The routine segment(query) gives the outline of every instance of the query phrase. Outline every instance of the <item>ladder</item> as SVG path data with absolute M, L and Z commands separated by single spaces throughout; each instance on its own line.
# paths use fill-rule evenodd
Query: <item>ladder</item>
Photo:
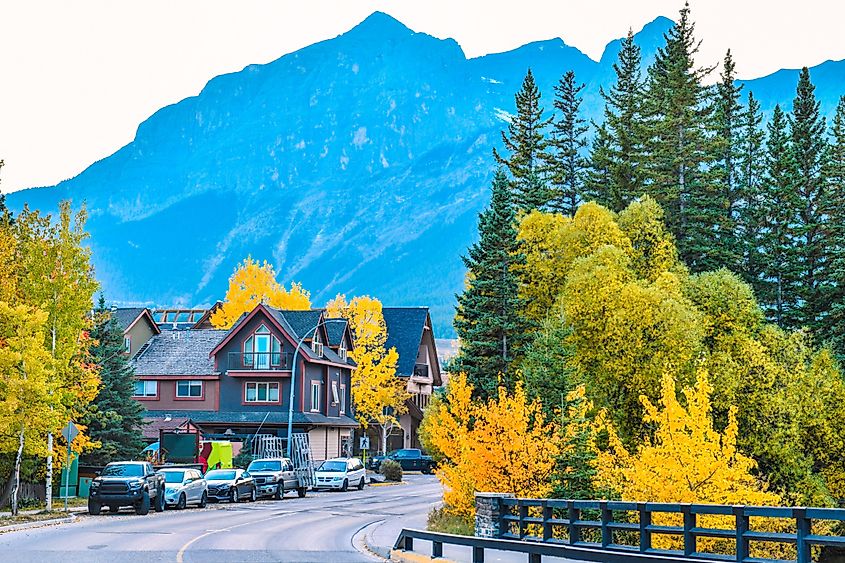
M 292 443 L 292 462 L 294 466 L 294 470 L 302 487 L 311 487 L 315 484 L 314 470 L 310 445 L 309 437 L 307 433 L 295 433 L 291 435 Z
M 255 436 L 252 449 L 255 459 L 274 458 L 281 458 L 285 457 L 285 439 L 267 434 Z

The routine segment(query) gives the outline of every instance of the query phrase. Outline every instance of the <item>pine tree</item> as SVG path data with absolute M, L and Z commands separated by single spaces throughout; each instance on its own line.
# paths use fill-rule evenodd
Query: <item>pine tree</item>
M 741 205 L 738 211 L 738 224 L 737 228 L 743 260 L 741 271 L 746 282 L 752 285 L 759 299 L 764 265 L 760 250 L 766 222 L 765 205 L 763 197 L 763 179 L 765 168 L 765 134 L 761 126 L 763 118 L 759 103 L 749 90 L 747 98 L 747 105 L 740 118 L 738 138 L 737 188 Z
M 829 297 L 825 282 L 827 262 L 827 238 L 825 232 L 825 219 L 824 206 L 826 186 L 823 171 L 827 148 L 825 119 L 819 113 L 820 104 L 816 99 L 808 70 L 805 66 L 800 73 L 791 116 L 789 120 L 791 141 L 794 152 L 797 176 L 795 186 L 800 204 L 796 236 L 800 245 L 801 283 L 799 296 L 802 302 L 800 320 L 801 324 L 812 332 L 816 331 L 829 306 Z
M 797 254 L 798 246 L 795 232 L 800 203 L 795 190 L 796 167 L 788 132 L 787 116 L 777 104 L 767 128 L 765 171 L 761 196 L 761 212 L 763 224 L 760 249 L 762 267 L 762 279 L 758 284 L 758 297 L 768 318 L 784 328 L 793 328 L 800 326 L 798 306 L 798 285 L 801 281 Z
M 677 239 L 680 256 L 693 271 L 717 269 L 721 264 L 712 249 L 713 236 L 721 220 L 722 211 L 718 195 L 708 175 L 708 169 L 714 156 L 710 132 L 713 109 L 710 90 L 701 83 L 713 71 L 714 67 L 696 68 L 694 58 L 701 43 L 694 38 L 694 24 L 690 19 L 689 4 L 680 11 L 680 19 L 665 36 L 666 45 L 658 50 L 653 64 L 648 70 L 646 102 L 647 159 L 645 163 L 647 190 L 666 212 L 667 223 Z
M 830 131 L 831 145 L 825 173 L 827 183 L 826 198 L 824 209 L 827 219 L 827 230 L 829 259 L 828 282 L 830 290 L 830 310 L 823 327 L 822 340 L 829 342 L 840 359 L 845 359 L 845 96 L 841 96 L 837 106 Z
M 493 179 L 491 203 L 478 217 L 479 240 L 469 248 L 468 254 L 463 260 L 468 272 L 466 289 L 457 299 L 455 327 L 460 340 L 460 351 L 456 361 L 457 370 L 466 373 L 467 381 L 473 385 L 476 396 L 485 399 L 497 396 L 497 387 L 501 384 L 512 390 L 514 381 L 514 361 L 519 355 L 525 336 L 524 322 L 519 314 L 521 304 L 518 295 L 518 280 L 513 267 L 525 262 L 518 250 L 515 209 L 511 201 L 507 179 L 503 170 L 499 169 Z
M 559 114 L 553 122 L 551 139 L 548 143 L 553 149 L 549 157 L 549 181 L 552 198 L 548 205 L 551 209 L 572 217 L 584 199 L 584 181 L 588 162 L 581 153 L 587 146 L 585 135 L 588 129 L 586 122 L 580 115 L 580 107 L 582 100 L 580 93 L 586 85 L 577 83 L 574 72 L 570 70 L 566 72 L 555 87 L 555 95 L 554 106 Z
M 83 456 L 86 463 L 100 465 L 116 460 L 137 458 L 144 446 L 140 430 L 143 423 L 143 406 L 132 398 L 134 390 L 134 373 L 128 358 L 124 353 L 123 331 L 117 321 L 106 308 L 104 299 L 101 295 L 94 315 L 98 320 L 90 336 L 98 342 L 91 349 L 92 360 L 100 367 L 101 386 L 83 421 L 88 427 L 91 438 L 100 442 L 102 447 Z
M 543 117 L 540 93 L 530 68 L 524 79 L 521 89 L 515 96 L 516 114 L 508 125 L 507 132 L 501 131 L 504 146 L 510 155 L 504 158 L 494 147 L 494 156 L 497 162 L 508 169 L 512 177 L 511 187 L 513 204 L 519 212 L 543 207 L 551 197 L 545 182 L 545 175 L 548 162 L 547 141 L 545 137 L 545 131 L 552 119 Z
M 599 90 L 605 102 L 604 122 L 599 128 L 595 139 L 606 138 L 600 142 L 594 141 L 590 157 L 591 172 L 587 182 L 589 197 L 617 212 L 643 193 L 643 172 L 641 168 L 643 157 L 643 119 L 644 85 L 641 73 L 641 51 L 634 41 L 633 31 L 629 29 L 627 37 L 623 40 L 618 58 L 613 67 L 616 74 L 616 81 L 609 91 Z
M 740 164 L 741 160 L 740 125 L 743 109 L 740 100 L 742 86 L 736 85 L 735 66 L 729 49 L 724 59 L 722 71 L 719 81 L 716 86 L 716 94 L 714 102 L 714 158 L 712 179 L 716 185 L 719 215 L 716 225 L 716 231 L 711 242 L 714 265 L 726 267 L 736 272 L 741 271 L 741 256 L 737 238 L 738 220 L 743 194 L 739 185 Z

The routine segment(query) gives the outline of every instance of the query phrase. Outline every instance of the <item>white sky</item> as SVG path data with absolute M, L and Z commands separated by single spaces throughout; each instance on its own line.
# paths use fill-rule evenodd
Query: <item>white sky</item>
M 637 30 L 659 15 L 675 17 L 682 0 L 368 0 L 225 0 L 94 0 L 69 2 L 65 0 L 4 0 L 0 15 L 0 158 L 7 162 L 0 176 L 4 193 L 29 186 L 50 185 L 77 174 L 94 161 L 106 156 L 133 139 L 137 125 L 159 108 L 199 92 L 208 80 L 221 73 L 239 70 L 248 64 L 268 62 L 286 53 L 346 31 L 377 9 L 389 13 L 412 29 L 443 38 L 455 37 L 469 57 L 508 50 L 530 41 L 559 37 L 597 60 L 608 41 L 624 35 L 629 26 Z M 740 78 L 754 78 L 780 69 L 814 65 L 829 59 L 845 59 L 845 46 L 841 26 L 845 13 L 843 0 L 803 0 L 798 4 L 781 0 L 691 0 L 699 37 L 704 39 L 701 62 L 718 62 L 728 47 L 732 48 Z

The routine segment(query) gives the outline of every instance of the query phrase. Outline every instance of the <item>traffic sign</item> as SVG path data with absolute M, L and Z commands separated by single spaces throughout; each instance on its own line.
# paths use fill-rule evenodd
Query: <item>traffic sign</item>
M 74 425 L 72 421 L 69 421 L 67 425 L 63 429 L 61 433 L 66 440 L 69 445 L 79 433 L 78 428 Z
M 370 447 L 370 441 L 369 436 L 361 436 L 359 442 L 359 449 L 364 450 L 368 450 Z

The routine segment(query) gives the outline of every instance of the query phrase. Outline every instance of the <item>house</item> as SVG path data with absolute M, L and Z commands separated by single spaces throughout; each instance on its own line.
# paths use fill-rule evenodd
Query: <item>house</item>
M 283 311 L 262 304 L 242 316 L 230 330 L 201 329 L 160 331 L 133 361 L 136 379 L 135 398 L 145 405 L 147 423 L 165 419 L 190 419 L 208 439 L 239 437 L 246 440 L 259 433 L 286 438 L 291 391 L 292 369 L 295 354 L 297 360 L 296 379 L 293 388 L 293 431 L 308 433 L 314 460 L 321 460 L 338 456 L 351 446 L 351 433 L 358 423 L 352 418 L 351 391 L 351 373 L 356 365 L 345 355 L 354 343 L 345 320 L 326 318 L 323 310 Z M 167 311 L 162 321 L 179 323 L 178 315 L 171 321 L 167 319 Z
M 435 340 L 428 307 L 383 307 L 383 314 L 387 330 L 386 348 L 395 347 L 398 353 L 397 376 L 407 381 L 407 390 L 412 396 L 407 402 L 408 412 L 400 417 L 400 428 L 395 430 L 388 438 L 388 450 L 404 448 L 420 448 L 418 429 L 423 417 L 423 412 L 430 402 L 433 389 L 442 385 L 442 378 Z
M 112 308 L 112 314 L 123 331 L 124 341 L 124 351 L 130 358 L 135 356 L 142 347 L 155 335 L 161 332 L 154 320 L 150 310 L 146 308 Z

